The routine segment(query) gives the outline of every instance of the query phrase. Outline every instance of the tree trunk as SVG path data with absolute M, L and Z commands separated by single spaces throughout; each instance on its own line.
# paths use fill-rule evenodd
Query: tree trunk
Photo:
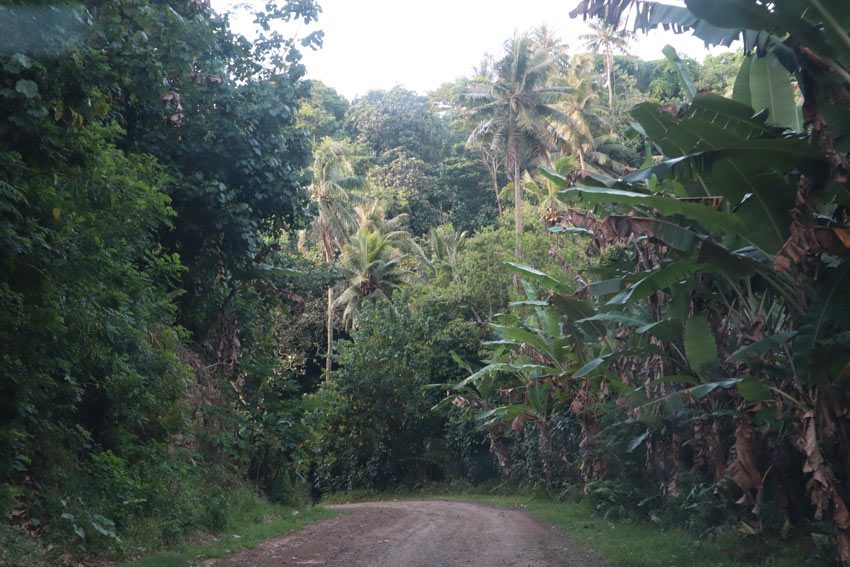
M 578 149 L 578 153 L 580 164 L 580 169 L 581 175 L 585 175 L 585 166 L 584 153 L 580 146 Z
M 334 299 L 333 287 L 331 285 L 328 289 L 327 327 L 327 347 L 326 356 L 325 381 L 331 381 L 333 342 L 333 325 L 334 307 L 333 303 Z
M 515 257 L 516 261 L 521 262 L 522 258 L 521 256 L 522 252 L 521 241 L 523 225 L 522 212 L 522 187 L 520 174 L 521 170 L 518 159 L 515 159 L 514 168 L 514 195 L 515 217 Z M 521 292 L 522 288 L 519 274 L 515 274 L 513 279 L 517 292 Z
M 499 471 L 502 480 L 507 481 L 512 480 L 512 470 L 509 451 L 505 442 L 502 436 L 502 426 L 490 427 L 488 433 L 490 441 L 490 451 L 496 457 Z
M 613 64 L 610 44 L 606 44 L 606 50 L 605 61 L 607 78 L 608 88 L 608 104 L 609 108 L 613 108 L 614 95 L 613 90 L 614 90 L 613 75 Z
M 514 195 L 515 217 L 515 256 L 517 260 L 521 260 L 521 238 L 523 225 L 522 214 L 522 194 L 521 171 L 519 160 L 515 158 L 514 169 Z
M 497 207 L 499 215 L 500 217 L 502 214 L 502 208 L 499 196 L 498 173 L 497 165 L 494 159 L 490 160 L 488 169 L 489 169 L 494 190 Z
M 333 345 L 333 329 L 334 301 L 333 284 L 328 289 L 327 322 L 326 321 L 327 342 L 325 376 L 325 381 L 331 381 Z M 323 224 L 320 229 L 324 255 L 326 263 L 330 266 L 333 262 L 333 247 L 328 232 L 327 226 Z
M 548 423 L 539 420 L 537 423 L 539 438 L 539 449 L 544 476 L 547 488 L 550 489 L 554 487 L 553 474 L 551 463 L 552 446 L 551 445 L 551 437 Z

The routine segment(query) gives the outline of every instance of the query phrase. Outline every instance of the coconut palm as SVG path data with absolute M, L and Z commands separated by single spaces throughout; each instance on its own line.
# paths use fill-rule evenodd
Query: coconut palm
M 405 227 L 408 220 L 408 214 L 400 214 L 394 217 L 387 218 L 385 210 L 378 202 L 372 202 L 366 205 L 362 205 L 355 208 L 357 223 L 357 230 L 365 226 L 386 236 L 395 248 L 406 254 L 418 263 L 422 272 L 431 267 L 428 257 Z
M 336 301 L 335 306 L 344 306 L 343 321 L 348 328 L 355 327 L 364 302 L 371 300 L 389 299 L 393 291 L 405 283 L 412 281 L 416 274 L 415 266 L 419 264 L 420 268 L 431 265 L 424 253 L 404 226 L 408 216 L 403 215 L 387 218 L 384 209 L 377 203 L 356 207 L 357 228 L 343 247 L 338 264 L 345 275 L 348 285 Z
M 395 246 L 392 237 L 368 226 L 362 225 L 343 248 L 339 264 L 345 274 L 349 285 L 336 300 L 336 305 L 344 306 L 343 317 L 344 324 L 350 328 L 355 327 L 360 313 L 365 302 L 391 298 L 393 291 L 411 279 L 413 271 L 405 261 L 410 257 Z
M 606 77 L 606 83 L 608 91 L 608 108 L 614 108 L 614 87 L 613 60 L 614 52 L 626 52 L 631 35 L 625 30 L 619 30 L 613 25 L 600 21 L 590 22 L 591 33 L 580 36 L 588 49 L 596 53 L 602 53 L 604 58 Z
M 438 227 L 433 227 L 429 230 L 427 243 L 431 262 L 445 262 L 451 271 L 453 279 L 458 283 L 460 282 L 457 272 L 457 268 L 461 253 L 465 247 L 467 234 L 469 234 L 465 231 L 458 231 L 450 224 L 445 224 Z
M 558 212 L 565 210 L 569 207 L 568 203 L 560 199 L 559 193 L 563 188 L 546 177 L 540 176 L 536 177 L 526 174 L 524 187 L 527 193 L 531 195 L 537 205 L 539 213 L 544 220 L 551 221 L 555 219 Z M 555 161 L 553 169 L 562 176 L 567 177 L 576 169 L 575 159 L 571 156 L 562 156 Z
M 578 157 L 581 175 L 591 172 L 598 172 L 610 175 L 622 175 L 627 169 L 627 165 L 617 158 L 629 151 L 619 143 L 610 123 L 610 109 L 598 105 L 598 96 L 594 83 L 591 79 L 593 62 L 591 57 L 587 55 L 573 57 L 569 70 L 560 82 L 570 88 L 570 95 L 556 105 L 565 118 L 560 124 L 560 148 L 564 152 Z
M 318 213 L 306 231 L 302 234 L 302 238 L 312 240 L 320 244 L 325 262 L 330 265 L 334 262 L 337 253 L 343 246 L 357 225 L 357 221 L 354 212 L 354 203 L 359 200 L 349 190 L 362 184 L 361 180 L 355 176 L 343 144 L 330 138 L 325 138 L 314 149 L 312 170 L 313 182 L 310 187 L 310 198 L 317 205 Z M 333 342 L 334 298 L 334 290 L 332 285 L 328 287 L 326 374 L 326 380 L 330 379 L 332 364 Z
M 569 90 L 563 87 L 548 87 L 547 81 L 554 66 L 551 54 L 535 49 L 533 40 L 527 34 L 507 40 L 505 56 L 496 64 L 496 79 L 485 93 L 472 93 L 485 102 L 470 111 L 477 125 L 469 136 L 468 145 L 474 146 L 483 142 L 496 152 L 504 156 L 504 162 L 514 180 L 515 229 L 516 232 L 515 253 L 518 259 L 521 255 L 522 211 L 522 172 L 533 166 L 536 161 L 548 159 L 548 153 L 555 148 L 559 139 L 556 123 L 564 117 L 553 105 L 564 97 Z
M 553 58 L 553 62 L 559 71 L 566 69 L 569 61 L 569 57 L 567 51 L 568 47 L 554 31 L 544 23 L 531 31 L 531 36 L 534 42 L 536 49 L 550 54 Z

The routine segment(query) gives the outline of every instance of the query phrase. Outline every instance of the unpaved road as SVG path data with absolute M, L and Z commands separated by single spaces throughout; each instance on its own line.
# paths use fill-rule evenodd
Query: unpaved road
M 256 548 L 224 560 L 204 564 L 219 566 L 266 567 L 305 565 L 391 567 L 443 566 L 484 567 L 552 567 L 556 566 L 603 567 L 603 563 L 589 556 L 568 541 L 559 529 L 539 522 L 524 512 L 475 503 L 436 501 L 398 501 L 339 505 L 331 507 L 345 512 L 341 516 L 309 526 L 293 534 L 267 542 Z

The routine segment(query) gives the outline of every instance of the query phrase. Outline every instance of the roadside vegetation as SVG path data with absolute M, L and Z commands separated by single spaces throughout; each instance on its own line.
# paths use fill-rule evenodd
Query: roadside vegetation
M 392 494 L 432 486 L 498 486 L 535 497 L 486 497 L 493 503 L 523 506 L 618 565 L 850 564 L 850 261 L 850 35 L 850 7 L 840 0 L 763 3 L 752 0 L 687 0 L 686 7 L 600 0 L 581 1 L 572 16 L 592 21 L 582 48 L 570 50 L 545 26 L 506 39 L 503 52 L 484 56 L 472 72 L 424 96 L 398 87 L 347 100 L 329 85 L 305 80 L 299 50 L 321 46 L 321 32 L 293 41 L 274 32 L 276 21 L 310 23 L 321 14 L 314 1 L 272 2 L 256 14 L 260 35 L 251 41 L 232 32 L 228 20 L 198 0 L 45 3 L 15 0 L 0 6 L 0 504 L 0 563 L 74 564 L 152 556 L 150 565 L 223 555 L 329 514 L 306 504 L 361 490 Z M 651 62 L 630 55 L 630 38 L 661 24 L 731 49 L 697 63 L 668 47 Z

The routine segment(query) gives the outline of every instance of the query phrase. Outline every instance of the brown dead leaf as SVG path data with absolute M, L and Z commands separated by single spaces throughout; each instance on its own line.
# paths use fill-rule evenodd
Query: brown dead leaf
M 747 417 L 739 419 L 734 448 L 735 458 L 728 466 L 726 473 L 746 495 L 751 490 L 757 490 L 756 502 L 760 500 L 763 481 L 763 476 L 758 469 L 752 438 L 753 434 L 753 426 Z
M 521 414 L 514 419 L 511 424 L 511 429 L 516 432 L 521 432 L 528 418 L 525 414 Z
M 775 268 L 780 271 L 788 270 L 792 266 L 804 262 L 807 258 L 820 255 L 825 252 L 840 256 L 848 255 L 850 251 L 850 235 L 843 229 L 827 227 L 816 227 L 812 228 L 798 228 L 794 230 L 789 238 L 777 254 L 775 260 Z

